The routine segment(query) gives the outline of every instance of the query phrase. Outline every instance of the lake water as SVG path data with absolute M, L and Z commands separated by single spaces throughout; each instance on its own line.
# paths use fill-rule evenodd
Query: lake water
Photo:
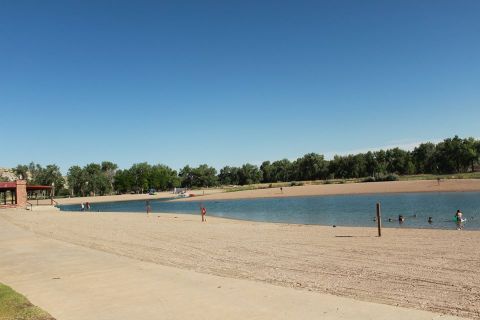
M 464 229 L 480 230 L 480 192 L 450 192 L 448 193 L 413 193 L 391 194 L 350 195 L 295 197 L 233 200 L 216 200 L 185 202 L 165 200 L 149 200 L 153 213 L 165 212 L 183 214 L 200 214 L 199 206 L 201 202 L 207 209 L 207 216 L 212 216 L 257 221 L 346 226 L 376 226 L 374 220 L 376 203 L 381 202 L 383 227 L 422 228 L 455 229 L 456 225 L 453 218 L 457 209 L 461 210 L 467 219 Z M 131 212 L 146 213 L 145 200 L 139 201 L 97 203 L 91 204 L 91 212 Z M 80 205 L 64 205 L 59 207 L 63 211 L 79 211 Z M 404 223 L 398 223 L 398 215 L 403 215 L 406 219 Z M 433 217 L 433 223 L 428 223 L 428 217 Z

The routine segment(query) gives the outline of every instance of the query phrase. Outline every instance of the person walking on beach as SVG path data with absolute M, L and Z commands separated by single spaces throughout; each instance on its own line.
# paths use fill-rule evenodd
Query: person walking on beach
M 203 206 L 202 205 L 201 210 L 202 222 L 206 222 L 206 215 L 207 211 L 205 207 Z

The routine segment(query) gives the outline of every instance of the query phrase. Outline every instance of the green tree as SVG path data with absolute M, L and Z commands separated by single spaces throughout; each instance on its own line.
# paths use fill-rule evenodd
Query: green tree
M 457 135 L 453 138 L 448 138 L 438 144 L 436 148 L 435 158 L 438 165 L 438 169 L 440 173 L 448 173 L 461 172 L 464 167 L 469 165 L 469 161 L 467 157 L 464 148 L 465 147 L 463 141 Z
M 52 165 L 48 165 L 44 168 L 38 165 L 36 166 L 35 177 L 34 183 L 42 185 L 54 186 L 55 195 L 57 195 L 59 191 L 63 189 L 65 181 L 60 171 L 60 168 L 56 165 L 50 164 Z
M 248 163 L 243 165 L 240 169 L 238 173 L 239 179 L 239 184 L 241 185 L 245 185 L 258 183 L 261 181 L 262 175 L 262 174 L 258 167 L 254 165 Z
M 22 165 L 18 164 L 16 168 L 14 168 L 14 172 L 17 176 L 20 179 L 27 180 L 28 183 L 29 179 L 29 167 L 26 165 Z
M 111 190 L 111 187 L 107 177 L 104 173 L 100 164 L 92 163 L 85 166 L 83 170 L 85 179 L 85 189 L 87 193 L 93 195 L 92 196 L 109 194 Z
M 463 144 L 462 153 L 462 165 L 465 171 L 468 171 L 468 167 L 470 167 L 471 171 L 475 171 L 475 163 L 477 163 L 479 158 L 479 154 L 477 153 L 476 144 L 476 140 L 472 137 L 464 139 L 463 140 L 462 146 Z
M 262 182 L 267 183 L 274 182 L 273 172 L 273 168 L 270 162 L 271 161 L 264 161 L 260 167 L 260 169 L 262 173 Z
M 219 174 L 218 177 L 219 183 L 222 185 L 238 185 L 239 183 L 239 168 L 235 167 L 225 166 L 225 167 L 221 169 Z
M 191 168 L 187 165 L 180 171 L 179 175 L 182 181 L 182 186 L 191 188 L 194 187 L 212 187 L 218 185 L 218 178 L 216 175 L 216 169 L 205 164 L 203 164 L 196 168 Z
M 81 167 L 77 165 L 70 167 L 67 174 L 67 180 L 70 193 L 71 194 L 69 195 L 76 196 L 84 195 L 84 189 L 83 189 L 85 182 L 85 178 L 84 173 Z
M 149 189 L 149 178 L 151 170 L 151 165 L 145 162 L 141 163 L 135 164 L 129 169 L 131 176 L 132 174 L 133 182 L 133 190 L 138 193 L 143 193 L 147 190 Z
M 107 161 L 103 161 L 101 164 L 101 170 L 105 176 L 109 184 L 109 190 L 111 193 L 114 189 L 114 181 L 116 172 L 118 168 L 117 164 Z
M 171 189 L 180 186 L 180 180 L 177 175 L 176 171 L 173 170 L 167 166 L 159 164 L 152 166 L 150 173 L 149 182 L 149 187 L 158 190 L 163 190 L 163 191 Z
M 271 166 L 272 166 L 272 182 L 279 182 L 283 181 L 284 182 L 291 181 L 290 178 L 292 174 L 292 163 L 287 159 L 283 159 L 278 161 L 274 161 Z
M 134 180 L 134 179 L 130 171 L 131 170 L 117 170 L 114 181 L 114 187 L 116 192 L 121 193 L 125 193 L 129 192 L 133 190 Z
M 394 173 L 403 175 L 410 174 L 414 174 L 414 167 L 410 152 L 396 148 L 395 148 L 386 151 L 387 172 Z
M 368 176 L 375 177 L 375 173 L 379 171 L 379 164 L 376 157 L 374 153 L 370 151 L 368 151 L 365 155 L 364 157 L 365 161 L 365 168 L 366 172 L 365 176 Z
M 189 165 L 187 165 L 179 171 L 179 176 L 181 180 L 181 186 L 183 187 L 192 188 L 193 186 L 193 179 L 194 179 L 192 167 L 191 169 Z
M 296 180 L 310 180 L 325 179 L 328 174 L 327 163 L 323 157 L 325 156 L 314 153 L 305 154 L 302 158 L 297 159 L 295 164 L 296 168 Z
M 435 173 L 437 169 L 437 165 L 435 159 L 436 145 L 430 142 L 421 144 L 413 150 L 412 154 L 412 158 L 415 166 L 415 172 L 420 174 L 429 173 Z

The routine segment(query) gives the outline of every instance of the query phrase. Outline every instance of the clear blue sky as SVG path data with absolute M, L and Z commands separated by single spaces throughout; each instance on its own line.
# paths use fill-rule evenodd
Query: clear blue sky
M 326 154 L 354 152 L 388 146 L 407 146 L 417 142 L 442 139 L 455 135 L 480 137 L 480 1 L 446 1 L 202 1 L 5 1 L 0 2 L 0 91 L 1 131 L 0 167 L 11 167 L 32 161 L 44 165 L 56 162 L 65 173 L 71 165 L 109 160 L 126 169 L 136 162 L 163 163 L 177 170 L 187 164 L 195 166 L 203 162 L 221 169 L 224 165 L 259 164 L 263 160 L 295 159 L 309 152 Z

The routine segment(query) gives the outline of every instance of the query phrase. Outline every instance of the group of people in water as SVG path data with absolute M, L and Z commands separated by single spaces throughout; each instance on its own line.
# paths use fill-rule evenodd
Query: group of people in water
M 80 206 L 80 211 L 90 211 L 91 207 L 89 202 L 84 203 L 82 202 Z
M 458 209 L 455 214 L 454 216 L 454 220 L 457 224 L 457 228 L 458 230 L 463 229 L 463 224 L 461 224 L 467 220 L 463 218 L 463 213 Z M 406 217 L 403 215 L 399 215 L 397 219 L 392 218 L 388 218 L 387 222 L 392 222 L 397 221 L 401 224 L 406 221 Z M 431 224 L 433 223 L 433 217 L 429 216 L 427 220 L 428 223 Z M 411 217 L 415 218 L 418 216 L 415 214 Z M 377 220 L 375 216 L 374 221 L 376 221 Z

